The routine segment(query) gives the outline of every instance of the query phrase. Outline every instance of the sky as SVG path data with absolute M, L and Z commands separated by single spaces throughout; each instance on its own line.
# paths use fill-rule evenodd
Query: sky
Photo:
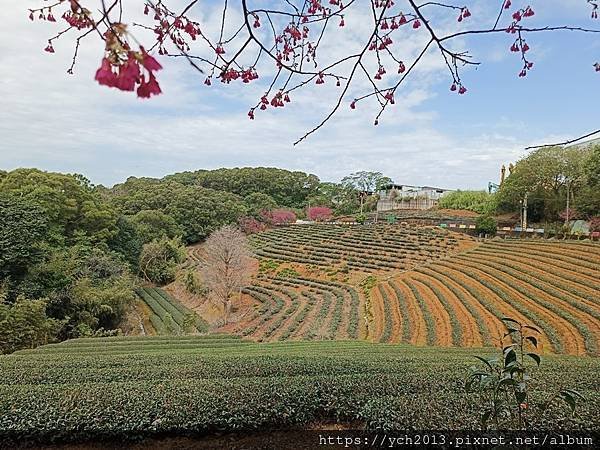
M 161 177 L 173 172 L 224 167 L 264 166 L 300 170 L 318 175 L 324 181 L 339 181 L 344 175 L 361 170 L 381 171 L 399 184 L 430 185 L 453 189 L 486 189 L 488 181 L 498 182 L 501 167 L 526 155 L 525 146 L 574 138 L 598 128 L 598 106 L 600 98 L 600 76 L 591 66 L 600 59 L 600 40 L 595 34 L 568 32 L 538 33 L 527 36 L 534 67 L 525 79 L 516 76 L 522 67 L 518 56 L 508 51 L 513 39 L 507 33 L 458 39 L 451 44 L 454 50 L 468 50 L 481 65 L 460 70 L 468 94 L 460 96 L 449 91 L 451 80 L 438 51 L 430 51 L 396 94 L 396 104 L 386 110 L 377 127 L 372 124 L 378 108 L 375 102 L 361 102 L 354 111 L 348 107 L 353 98 L 369 91 L 367 78 L 356 78 L 339 111 L 326 126 L 295 147 L 294 142 L 323 119 L 335 103 L 341 90 L 328 80 L 322 87 L 311 84 L 291 94 L 292 102 L 284 108 L 257 112 L 255 121 L 248 120 L 247 113 L 264 92 L 275 70 L 266 59 L 258 68 L 261 79 L 247 86 L 240 83 L 203 85 L 204 77 L 179 58 L 158 57 L 165 69 L 158 74 L 164 94 L 146 101 L 132 95 L 97 85 L 93 79 L 104 51 L 98 39 L 83 40 L 74 75 L 67 75 L 75 42 L 68 35 L 56 42 L 54 55 L 43 52 L 47 39 L 61 29 L 55 24 L 29 22 L 27 9 L 43 4 L 43 0 L 24 0 L 3 5 L 3 25 L 0 31 L 0 170 L 34 166 L 44 170 L 83 174 L 95 184 L 114 185 L 131 176 Z M 323 65 L 363 46 L 371 18 L 365 0 L 358 0 L 345 17 L 346 27 L 334 27 L 320 50 L 319 60 Z M 515 0 L 513 7 L 531 5 L 537 14 L 527 22 L 531 26 L 572 24 L 600 30 L 600 20 L 592 20 L 586 0 Z M 493 24 L 500 2 L 488 0 L 461 0 L 455 5 L 468 5 L 472 13 L 468 23 L 458 25 L 455 13 L 430 7 L 426 11 L 436 29 L 447 32 L 468 28 L 487 28 Z M 209 36 L 216 36 L 220 23 L 220 0 L 201 0 L 190 13 Z M 428 37 L 424 27 L 417 31 L 406 29 L 395 38 L 394 48 L 410 63 Z M 130 17 L 142 21 L 142 0 L 126 1 Z M 226 28 L 239 24 L 238 2 L 230 0 L 231 18 Z M 274 0 L 253 0 L 248 5 L 275 6 Z M 366 63 L 371 74 L 377 69 L 373 58 Z M 141 40 L 148 37 L 138 28 L 132 33 Z M 388 70 L 391 83 L 396 70 L 390 65 Z M 175 9 L 185 1 L 170 0 Z

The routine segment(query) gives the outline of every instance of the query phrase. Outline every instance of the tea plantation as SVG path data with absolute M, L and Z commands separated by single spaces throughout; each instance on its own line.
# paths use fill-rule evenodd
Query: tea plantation
M 469 368 L 475 362 L 474 355 L 489 356 L 494 349 L 415 347 L 403 344 L 376 344 L 360 341 L 331 341 L 256 343 L 232 336 L 218 334 L 204 336 L 118 337 L 74 340 L 0 357 L 0 442 L 79 441 L 106 438 L 121 440 L 168 434 L 201 435 L 222 431 L 308 427 L 337 422 L 373 429 L 477 429 L 479 425 L 476 397 L 465 393 L 464 384 Z M 600 359 L 587 357 L 547 356 L 534 378 L 545 383 L 533 386 L 534 395 L 541 399 L 562 386 L 576 388 L 587 397 L 574 416 L 562 404 L 534 424 L 539 429 L 598 429 L 600 425 L 597 407 L 600 401 Z

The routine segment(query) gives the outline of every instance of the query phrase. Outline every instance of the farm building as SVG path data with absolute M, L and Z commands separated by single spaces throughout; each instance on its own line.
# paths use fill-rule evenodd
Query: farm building
M 422 210 L 431 208 L 437 205 L 439 200 L 443 195 L 451 190 L 429 186 L 416 186 L 408 185 L 392 184 L 385 187 L 378 192 L 379 198 L 377 205 L 377 211 L 387 211 L 401 209 L 418 209 Z

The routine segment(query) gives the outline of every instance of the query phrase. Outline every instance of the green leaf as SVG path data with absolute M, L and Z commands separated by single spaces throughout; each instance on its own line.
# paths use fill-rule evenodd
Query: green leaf
M 518 325 L 520 325 L 520 323 L 516 320 L 511 318 L 505 317 L 501 318 L 501 321 L 506 322 L 510 322 L 514 323 Z
M 481 422 L 483 427 L 485 428 L 487 427 L 487 423 L 489 420 L 492 414 L 492 409 L 488 409 L 488 410 L 484 412 L 481 418 Z
M 537 364 L 538 368 L 539 367 L 541 363 L 541 359 L 540 356 L 535 353 L 527 353 L 526 355 L 533 359 Z
M 538 402 L 538 406 L 542 412 L 547 410 L 550 405 L 550 402 L 548 401 Z
M 518 345 L 516 344 L 511 344 L 509 345 L 504 347 L 503 349 L 503 353 L 506 353 L 509 349 L 514 348 Z
M 511 362 L 516 361 L 517 357 L 516 352 L 513 350 L 515 349 L 511 349 L 506 352 L 504 360 L 505 366 L 508 366 Z
M 585 396 L 584 396 L 580 393 L 577 391 L 573 389 L 565 389 L 564 392 L 568 392 L 569 393 L 575 397 L 577 397 L 582 400 L 586 400 Z
M 493 368 L 491 364 L 490 361 L 489 361 L 482 357 L 478 356 L 475 356 L 473 357 L 481 361 L 487 365 L 490 369 L 494 369 Z
M 560 391 L 560 395 L 563 399 L 569 406 L 571 409 L 572 413 L 574 413 L 576 408 L 576 401 L 572 394 L 566 391 Z
M 500 386 L 509 385 L 514 386 L 516 383 L 514 379 L 512 378 L 502 378 L 498 384 Z
M 532 343 L 532 344 L 536 349 L 538 346 L 538 341 L 536 337 L 532 336 L 529 336 L 525 337 L 526 340 Z

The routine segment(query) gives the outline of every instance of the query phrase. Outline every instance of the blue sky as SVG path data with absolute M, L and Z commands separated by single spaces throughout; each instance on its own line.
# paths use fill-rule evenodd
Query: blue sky
M 249 87 L 238 85 L 204 87 L 202 78 L 181 61 L 161 60 L 165 68 L 159 76 L 165 94 L 149 101 L 141 101 L 128 94 L 97 86 L 92 79 L 103 51 L 98 43 L 85 44 L 74 76 L 65 75 L 73 50 L 70 39 L 56 44 L 54 56 L 42 52 L 45 40 L 55 29 L 48 24 L 30 24 L 25 9 L 39 5 L 41 0 L 27 0 L 2 7 L 7 16 L 0 38 L 0 168 L 37 167 L 48 170 L 83 173 L 95 183 L 111 184 L 123 181 L 128 176 L 160 176 L 177 171 L 236 166 L 274 166 L 316 173 L 323 180 L 335 181 L 355 170 L 378 170 L 400 183 L 436 185 L 451 188 L 484 188 L 498 178 L 500 166 L 523 156 L 527 145 L 551 142 L 577 136 L 597 128 L 600 76 L 591 66 L 600 59 L 600 39 L 593 35 L 568 32 L 535 34 L 528 37 L 534 68 L 525 79 L 517 78 L 520 67 L 518 55 L 510 53 L 511 38 L 503 32 L 496 36 L 457 41 L 455 49 L 468 49 L 481 64 L 476 70 L 467 69 L 461 73 L 469 92 L 462 97 L 449 92 L 449 76 L 434 51 L 426 58 L 422 67 L 396 95 L 397 105 L 386 112 L 377 128 L 372 125 L 376 109 L 374 104 L 360 104 L 355 112 L 346 107 L 353 96 L 365 92 L 365 81 L 358 80 L 338 115 L 323 129 L 295 148 L 291 144 L 325 115 L 340 91 L 330 85 L 312 87 L 292 96 L 292 103 L 282 110 L 259 113 L 253 123 L 245 117 L 249 107 L 261 96 L 271 68 L 264 66 L 264 78 Z M 531 26 L 572 24 L 600 29 L 600 21 L 590 19 L 590 9 L 585 0 L 540 0 L 527 2 L 513 1 L 514 6 L 532 5 L 537 15 L 528 22 Z M 360 0 L 356 12 L 347 16 L 345 29 L 335 30 L 334 43 L 340 38 L 344 44 L 322 49 L 323 62 L 347 47 L 362 45 L 361 32 L 366 27 Z M 488 0 L 462 0 L 473 12 L 469 26 L 479 28 L 492 24 L 500 2 Z M 196 14 L 209 34 L 218 28 L 216 1 L 203 1 Z M 426 32 L 423 28 L 417 33 L 408 31 L 397 43 L 408 58 L 417 52 Z M 455 18 L 432 11 L 432 22 L 446 31 L 456 28 Z

